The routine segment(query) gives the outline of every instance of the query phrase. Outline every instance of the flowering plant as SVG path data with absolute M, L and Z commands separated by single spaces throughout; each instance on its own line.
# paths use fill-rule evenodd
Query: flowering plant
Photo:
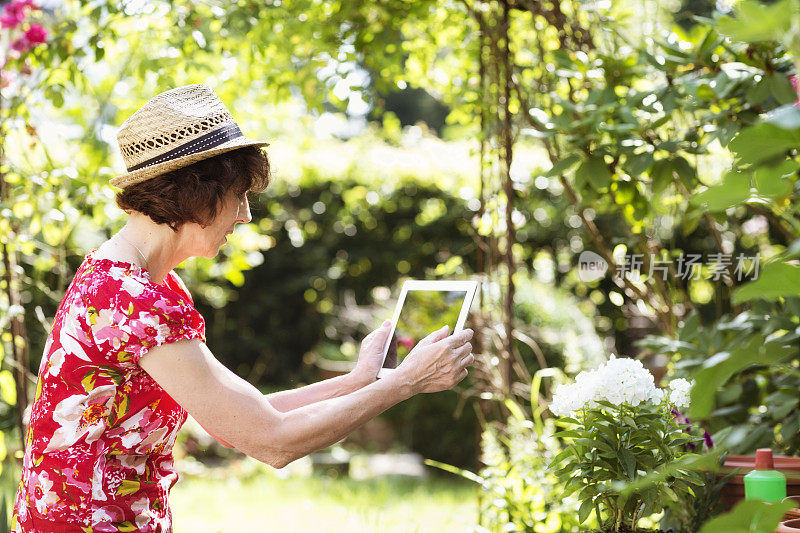
M 34 0 L 13 0 L 4 5 L 0 17 L 0 28 L 9 31 L 14 37 L 10 44 L 10 48 L 13 52 L 12 56 L 18 58 L 38 45 L 47 42 L 47 30 L 41 25 L 34 23 L 27 24 L 27 28 L 23 29 L 30 12 L 41 10 Z
M 613 357 L 595 370 L 580 373 L 573 384 L 563 385 L 556 390 L 550 408 L 552 413 L 560 417 L 558 423 L 567 429 L 553 435 L 565 439 L 569 446 L 554 459 L 551 465 L 567 494 L 578 493 L 579 506 L 578 519 L 581 523 L 595 510 L 598 522 L 609 531 L 617 531 L 626 526 L 635 532 L 639 519 L 661 511 L 692 496 L 693 487 L 702 483 L 701 475 L 687 467 L 670 469 L 673 473 L 660 480 L 626 491 L 628 485 L 668 464 L 694 456 L 686 446 L 703 440 L 685 431 L 689 426 L 681 419 L 676 417 L 671 411 L 688 407 L 691 383 L 683 379 L 674 379 L 666 390 L 656 387 L 653 376 L 638 360 Z

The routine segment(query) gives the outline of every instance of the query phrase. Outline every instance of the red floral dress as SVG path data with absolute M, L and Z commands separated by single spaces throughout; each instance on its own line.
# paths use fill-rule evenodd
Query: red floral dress
M 183 282 L 173 270 L 160 285 L 153 282 L 147 271 L 130 263 L 94 258 L 92 249 L 81 264 L 60 305 L 44 350 L 31 415 L 21 481 L 15 503 L 12 532 L 163 532 L 172 531 L 168 495 L 178 476 L 173 467 L 172 446 L 187 414 L 137 363 L 151 347 L 186 339 L 205 339 L 205 324 Z

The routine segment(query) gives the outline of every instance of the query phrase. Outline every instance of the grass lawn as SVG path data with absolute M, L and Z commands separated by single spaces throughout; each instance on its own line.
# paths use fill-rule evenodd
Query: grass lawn
M 171 492 L 174 533 L 210 533 L 236 531 L 303 532 L 326 533 L 359 532 L 405 533 L 434 531 L 467 533 L 471 531 L 476 519 L 477 486 L 469 482 L 452 479 L 430 479 L 388 478 L 364 480 L 321 477 L 290 477 L 283 479 L 269 473 L 244 476 L 233 474 L 228 477 L 183 475 Z

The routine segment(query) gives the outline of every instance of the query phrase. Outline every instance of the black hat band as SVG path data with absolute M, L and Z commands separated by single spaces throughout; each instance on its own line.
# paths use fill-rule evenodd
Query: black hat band
M 128 173 L 139 169 L 212 149 L 229 141 L 244 136 L 237 124 L 233 124 L 207 133 L 199 137 L 181 145 L 165 153 L 128 168 Z

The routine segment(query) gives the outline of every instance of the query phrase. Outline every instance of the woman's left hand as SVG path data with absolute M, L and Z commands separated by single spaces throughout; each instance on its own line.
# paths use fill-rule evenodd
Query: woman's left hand
M 391 328 L 391 320 L 386 320 L 379 328 L 373 331 L 365 337 L 361 344 L 357 365 L 350 373 L 353 379 L 364 385 L 374 382 L 383 363 L 382 352 Z

